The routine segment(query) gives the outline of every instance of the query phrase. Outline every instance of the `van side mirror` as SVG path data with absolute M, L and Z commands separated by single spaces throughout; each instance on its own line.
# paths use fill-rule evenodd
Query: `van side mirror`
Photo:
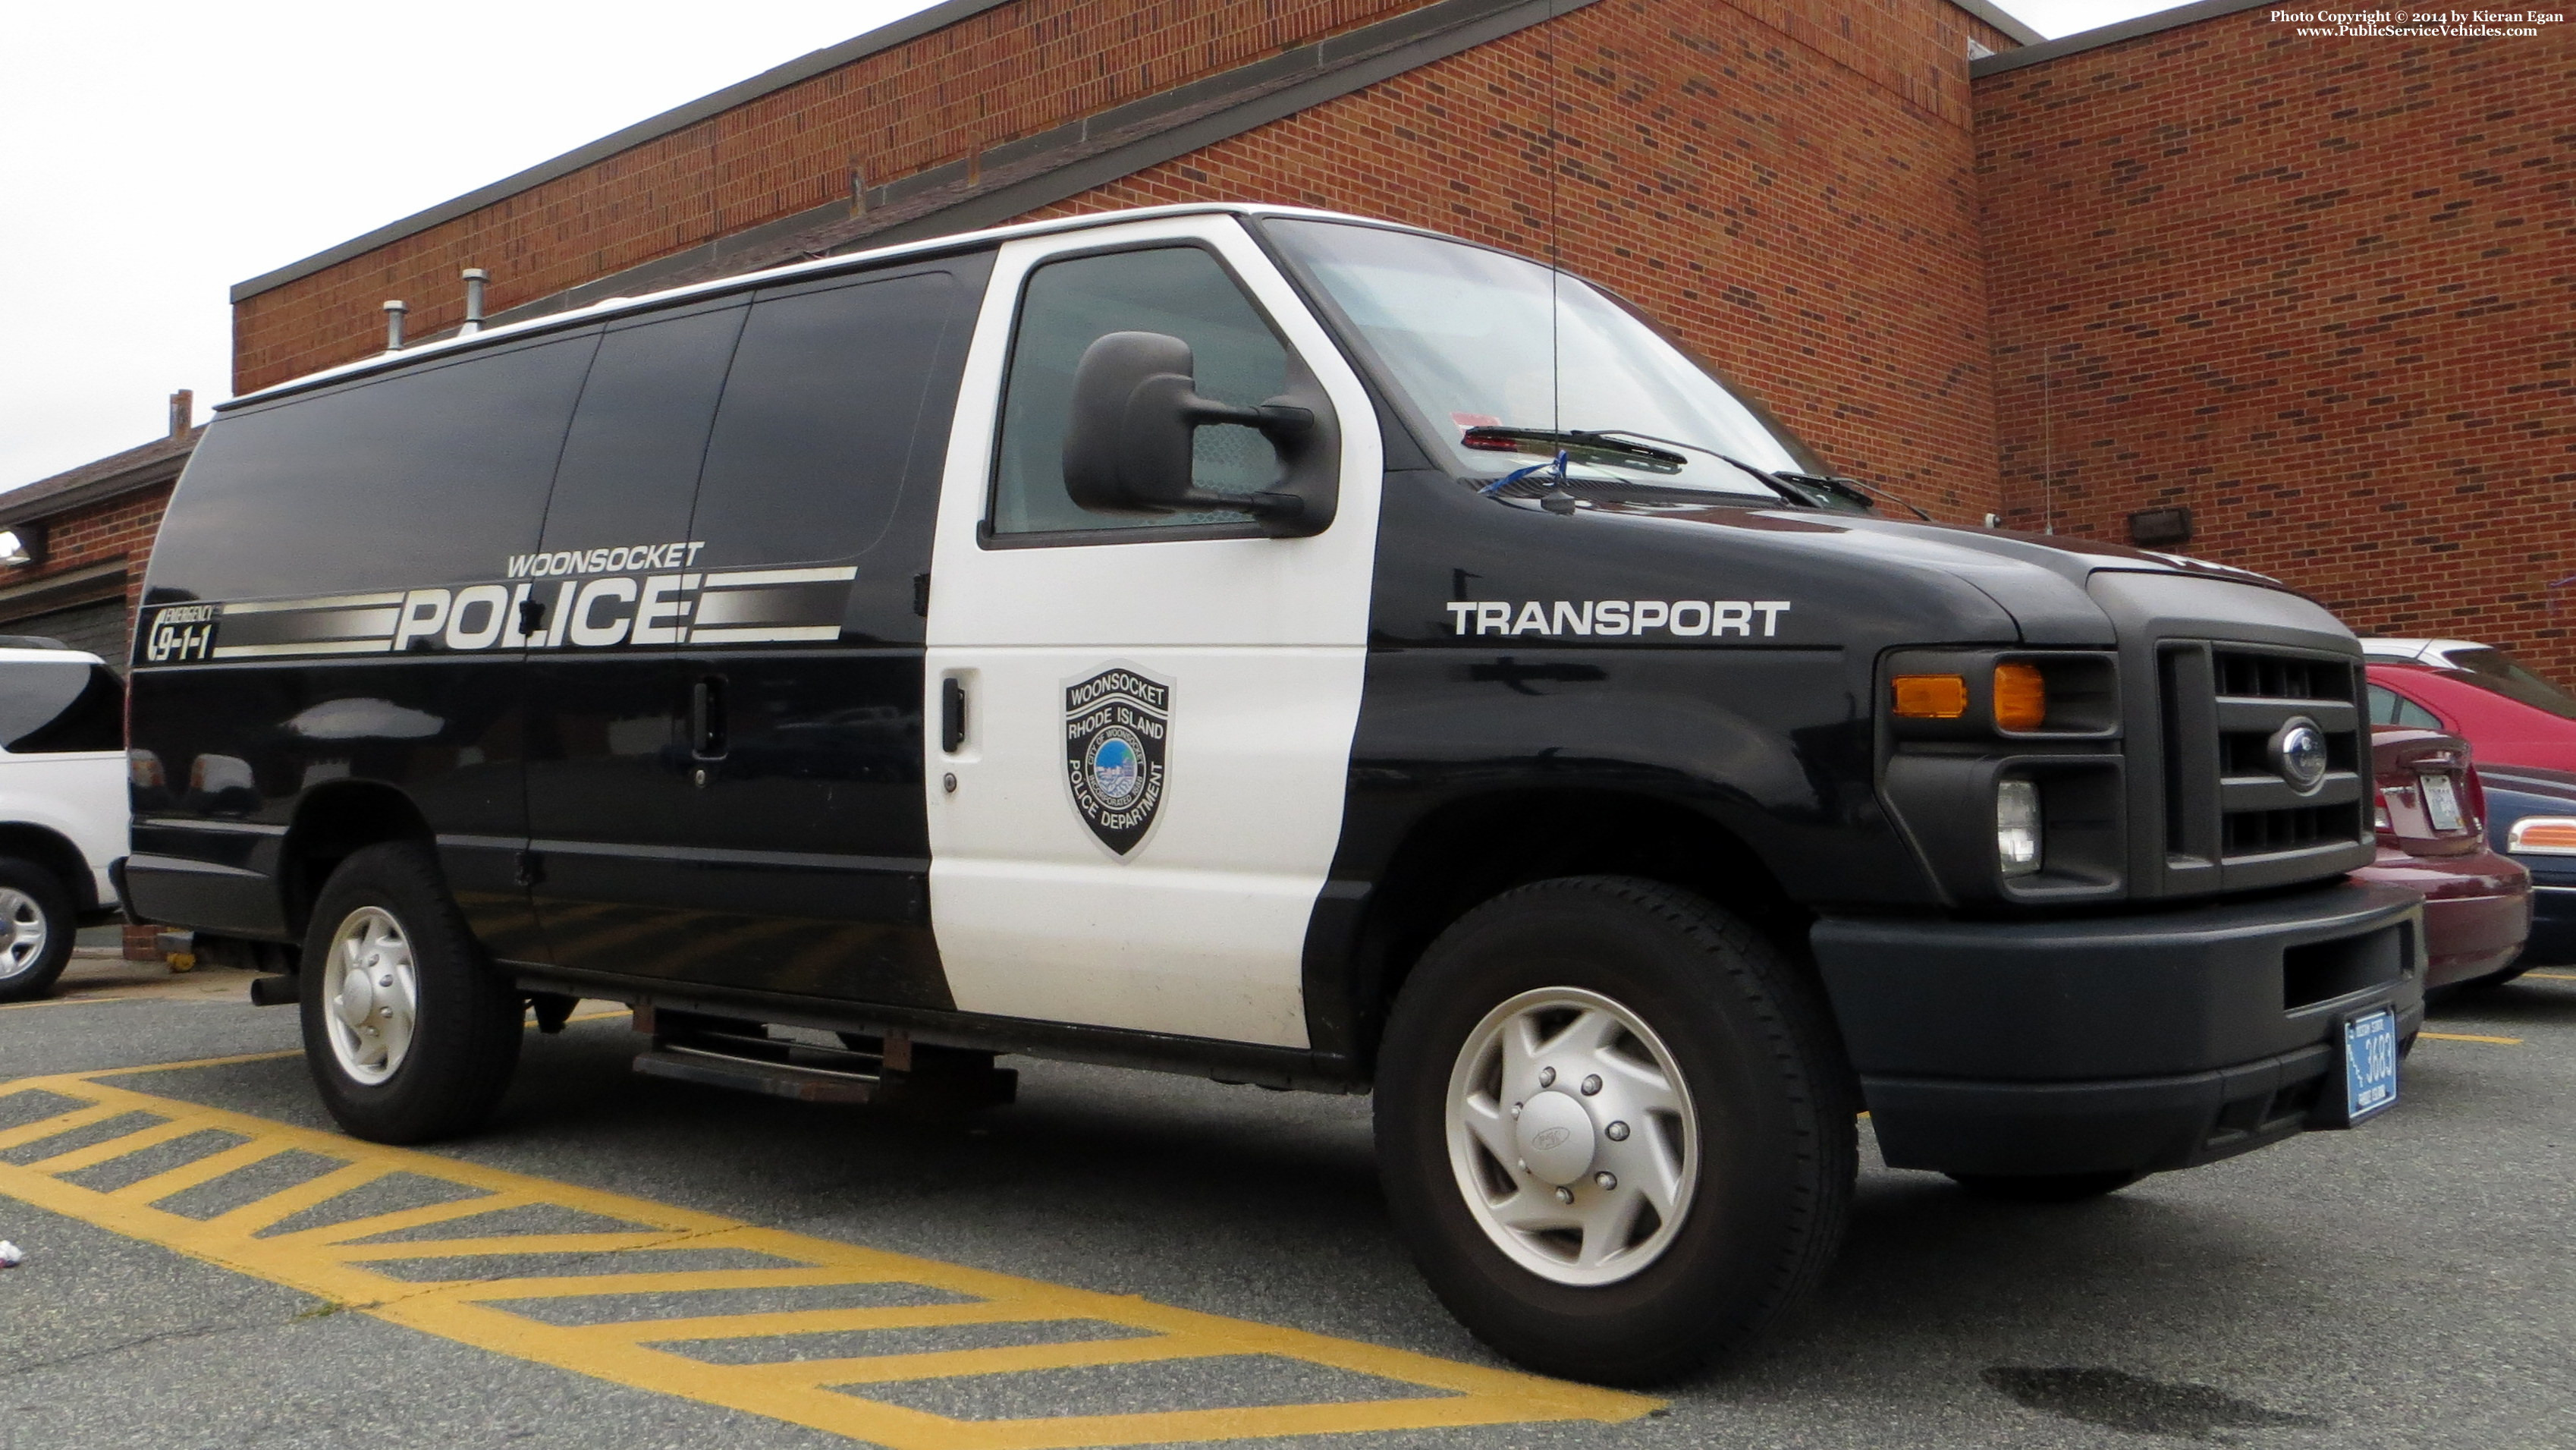
M 1174 336 L 1148 332 L 1117 332 L 1100 337 L 1086 349 L 1076 368 L 1070 419 L 1063 450 L 1063 472 L 1069 494 L 1083 508 L 1116 513 L 1154 514 L 1213 509 L 1250 513 L 1268 534 L 1291 537 L 1318 533 L 1332 521 L 1337 494 L 1338 451 L 1333 416 L 1320 388 L 1300 372 L 1289 393 L 1251 408 L 1212 401 L 1196 394 L 1194 355 L 1188 343 Z M 1234 424 L 1257 429 L 1272 443 L 1284 465 L 1275 488 L 1242 496 L 1199 489 L 1191 472 L 1195 429 L 1212 424 Z

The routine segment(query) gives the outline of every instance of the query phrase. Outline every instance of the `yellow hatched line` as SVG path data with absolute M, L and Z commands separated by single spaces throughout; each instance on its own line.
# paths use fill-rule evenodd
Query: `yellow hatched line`
M 0 1097 L 43 1091 L 79 1102 L 54 1117 L 0 1133 L 3 1148 L 133 1112 L 160 1119 L 118 1139 L 22 1165 L 0 1163 L 0 1193 L 446 1339 L 584 1374 L 905 1450 L 1026 1450 L 1574 1420 L 1627 1421 L 1659 1405 L 1652 1399 L 794 1234 L 650 1201 L 519 1175 L 414 1150 L 383 1147 L 102 1083 L 125 1070 L 24 1079 L 0 1085 Z M 866 1398 L 859 1387 L 926 1379 L 1232 1356 L 1277 1356 L 1413 1386 L 1419 1393 L 1392 1399 L 1108 1415 L 966 1421 Z M 1128 1336 L 1000 1347 L 729 1365 L 692 1359 L 674 1347 L 686 1342 L 825 1332 L 1072 1320 L 1099 1321 L 1132 1331 Z M 498 1307 L 508 1301 L 736 1289 L 889 1284 L 919 1285 L 967 1298 L 965 1303 L 772 1311 L 558 1326 Z M 153 1202 L 280 1153 L 302 1150 L 341 1166 L 205 1221 L 166 1212 Z M 476 1192 L 476 1196 L 262 1238 L 260 1231 L 397 1172 Z M 84 1189 L 59 1175 L 210 1128 L 249 1140 L 111 1193 Z M 623 1225 L 609 1232 L 477 1234 L 363 1245 L 352 1241 L 518 1207 L 558 1207 Z M 378 1271 L 385 1261 L 450 1259 L 467 1275 L 477 1255 L 576 1254 L 604 1272 L 408 1281 Z M 685 1270 L 654 1267 L 653 1259 L 673 1249 L 735 1251 L 771 1259 L 772 1267 Z

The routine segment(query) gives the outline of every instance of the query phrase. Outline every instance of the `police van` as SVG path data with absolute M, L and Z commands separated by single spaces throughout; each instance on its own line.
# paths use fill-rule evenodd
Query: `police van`
M 1864 1108 L 1884 1161 L 2016 1197 L 2079 1197 L 2384 1111 L 2422 1008 L 2415 898 L 2344 880 L 2373 855 L 2356 641 L 2309 599 L 2246 573 L 2116 547 L 1898 520 L 1611 292 L 1504 252 L 1401 226 L 1280 207 L 1194 206 L 1072 218 L 833 258 L 541 318 L 337 368 L 227 404 L 188 464 L 152 558 L 134 652 L 132 902 L 143 916 L 249 945 L 282 968 L 261 995 L 300 1002 L 309 1065 L 329 1111 L 359 1137 L 408 1142 L 471 1130 L 504 1094 L 529 1008 L 550 1028 L 583 996 L 635 1004 L 645 1071 L 811 1098 L 1009 1099 L 1000 1053 L 1128 1065 L 1283 1088 L 1371 1093 L 1388 1209 L 1433 1287 L 1469 1327 L 1525 1364 L 1594 1380 L 1651 1381 L 1745 1342 L 1816 1281 L 1843 1232 Z

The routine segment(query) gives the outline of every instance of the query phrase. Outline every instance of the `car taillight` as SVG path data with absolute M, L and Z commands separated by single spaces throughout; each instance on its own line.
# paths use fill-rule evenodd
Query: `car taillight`
M 2463 767 L 2464 796 L 2462 804 L 2466 818 L 2464 823 L 2471 832 L 2483 832 L 2487 812 L 2485 795 L 2481 775 L 2473 765 Z
M 2556 816 L 2527 816 L 2513 823 L 2508 831 L 2506 848 L 2509 853 L 2576 856 L 2576 817 Z

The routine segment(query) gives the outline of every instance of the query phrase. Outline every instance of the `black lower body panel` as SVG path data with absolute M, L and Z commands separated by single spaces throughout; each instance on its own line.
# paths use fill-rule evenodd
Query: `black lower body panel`
M 812 997 L 787 993 L 566 969 L 525 962 L 504 962 L 522 989 L 652 1005 L 658 1009 L 833 1031 L 902 1032 L 919 1043 L 1202 1076 L 1222 1082 L 1334 1093 L 1366 1092 L 1368 1083 L 1355 1059 L 1332 1053 L 1111 1028 Z
M 1908 919 L 1824 919 L 1811 938 L 1887 1163 L 1964 1174 L 2025 1175 L 2168 1170 L 2233 1155 L 2337 1120 L 2342 1023 L 2357 1013 L 2393 1009 L 2401 1038 L 2422 1025 L 2423 953 L 2419 898 L 2405 891 L 2340 883 L 2297 893 L 2123 916 L 1998 923 Z

